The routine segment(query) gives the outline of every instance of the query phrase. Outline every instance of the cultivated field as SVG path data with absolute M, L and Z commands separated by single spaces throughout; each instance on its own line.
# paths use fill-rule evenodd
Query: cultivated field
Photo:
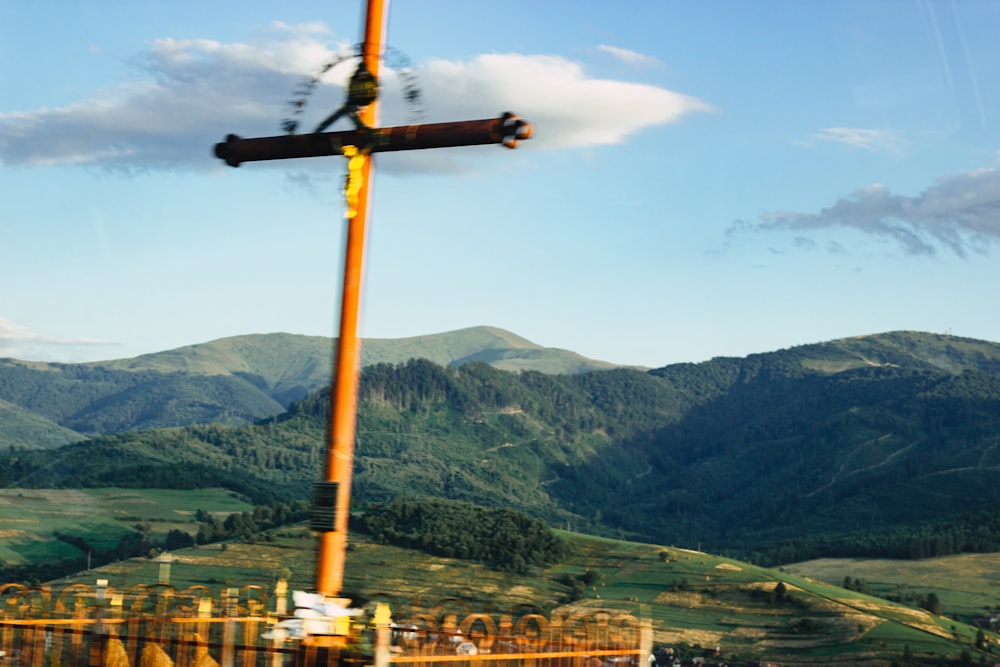
M 915 561 L 901 561 L 882 559 L 821 559 L 783 566 L 784 571 L 835 584 L 842 585 L 845 578 L 859 579 L 864 586 L 878 596 L 913 603 L 933 592 L 938 597 L 944 614 L 968 621 L 985 614 L 1000 611 L 1000 554 L 962 554 Z
M 198 529 L 193 517 L 197 510 L 224 513 L 252 511 L 252 506 L 224 489 L 188 491 L 184 490 L 102 488 L 74 490 L 54 489 L 0 489 L 0 564 L 17 565 L 34 561 L 50 561 L 80 555 L 79 549 L 56 537 L 62 535 L 83 539 L 96 550 L 106 550 L 114 547 L 123 535 L 133 530 L 134 525 L 147 523 L 152 534 L 163 535 L 175 528 L 194 534 Z
M 345 574 L 345 593 L 361 606 L 375 600 L 388 601 L 396 614 L 410 614 L 443 604 L 460 613 L 534 608 L 547 615 L 597 609 L 652 619 L 656 644 L 680 647 L 720 647 L 730 664 L 765 658 L 782 665 L 882 665 L 908 648 L 913 655 L 924 657 L 958 656 L 964 650 L 977 659 L 996 660 L 997 656 L 975 650 L 976 628 L 951 618 L 935 616 L 914 607 L 885 600 L 791 572 L 769 570 L 699 552 L 566 534 L 574 547 L 573 556 L 561 565 L 523 577 L 497 571 L 484 565 L 375 544 L 362 535 L 352 534 Z M 279 577 L 289 577 L 290 589 L 309 590 L 314 580 L 315 538 L 303 527 L 272 530 L 253 543 L 212 544 L 174 552 L 169 583 L 179 589 L 202 584 L 210 589 L 254 585 L 271 592 Z M 119 587 L 158 583 L 161 564 L 151 559 L 134 559 L 75 576 L 70 580 L 91 584 L 100 577 Z M 598 575 L 578 599 L 571 599 L 566 577 L 584 575 L 588 570 Z

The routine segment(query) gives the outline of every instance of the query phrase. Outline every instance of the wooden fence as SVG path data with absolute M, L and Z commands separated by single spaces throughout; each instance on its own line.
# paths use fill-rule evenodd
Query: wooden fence
M 525 605 L 508 612 L 474 612 L 453 599 L 426 606 L 413 603 L 397 605 L 397 620 L 392 620 L 390 606 L 379 603 L 357 617 L 333 619 L 334 634 L 300 634 L 278 631 L 297 615 L 287 610 L 287 593 L 282 582 L 271 592 L 256 586 L 224 589 L 216 593 L 202 586 L 177 591 L 168 585 L 140 585 L 118 592 L 102 581 L 97 587 L 75 584 L 59 589 L 11 584 L 0 585 L 0 667 L 310 667 L 314 665 L 450 667 L 644 667 L 651 648 L 651 625 L 629 614 L 603 610 L 547 615 Z

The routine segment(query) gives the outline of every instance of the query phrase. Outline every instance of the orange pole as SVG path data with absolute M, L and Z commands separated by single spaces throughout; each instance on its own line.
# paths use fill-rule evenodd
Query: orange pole
M 365 229 L 369 204 L 373 165 L 370 155 L 364 155 L 360 171 L 361 180 L 356 215 L 348 220 L 343 279 L 339 334 L 330 403 L 330 415 L 324 481 L 337 484 L 333 531 L 319 533 L 316 579 L 316 592 L 333 597 L 341 592 L 347 541 L 347 531 L 356 425 L 357 398 L 360 360 L 360 343 L 357 334 L 364 252 Z M 362 55 L 369 72 L 377 78 L 379 74 L 380 55 L 388 0 L 368 0 Z M 369 127 L 375 127 L 377 101 L 360 110 L 359 117 Z

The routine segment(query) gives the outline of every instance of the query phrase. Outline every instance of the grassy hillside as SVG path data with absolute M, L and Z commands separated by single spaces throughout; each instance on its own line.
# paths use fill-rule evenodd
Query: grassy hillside
M 444 366 L 453 365 L 457 366 L 472 361 L 480 361 L 499 369 L 510 371 L 532 370 L 548 374 L 574 374 L 615 368 L 621 365 L 588 359 L 568 350 L 542 347 L 510 332 L 492 327 L 473 327 L 443 334 L 430 335 L 399 339 L 365 339 L 362 351 L 362 359 L 364 366 L 379 363 L 399 364 L 414 358 L 422 358 Z
M 799 353 L 812 359 L 804 366 L 827 372 L 835 372 L 865 366 L 903 366 L 916 368 L 923 364 L 926 368 L 956 374 L 971 371 L 995 374 L 1000 372 L 1000 344 L 948 335 L 906 331 L 898 331 L 883 334 L 860 336 L 836 340 L 829 343 L 805 346 L 796 349 Z
M 4 401 L 0 400 L 0 431 L 4 445 L 10 448 L 37 448 L 56 447 L 86 439 L 83 435 L 23 408 Z
M 702 647 L 721 647 L 723 660 L 733 665 L 763 659 L 783 665 L 884 665 L 907 650 L 917 658 L 957 659 L 964 650 L 977 662 L 988 657 L 974 647 L 976 630 L 962 622 L 803 577 L 693 551 L 562 533 L 571 546 L 571 556 L 558 565 L 524 576 L 500 572 L 476 563 L 427 555 L 420 552 L 372 543 L 366 536 L 352 533 L 345 573 L 345 590 L 360 606 L 373 599 L 390 601 L 396 620 L 429 608 L 442 599 L 454 598 L 453 608 L 500 613 L 522 604 L 537 607 L 545 613 L 604 609 L 653 619 L 655 644 L 697 655 Z M 269 590 L 280 575 L 291 574 L 291 589 L 310 590 L 314 571 L 314 538 L 303 529 L 284 529 L 252 544 L 209 545 L 175 552 L 171 573 L 173 585 L 182 588 L 198 584 L 213 587 L 258 584 Z M 135 559 L 78 575 L 72 582 L 108 578 L 114 587 L 157 582 L 158 564 L 146 559 Z M 575 600 L 566 581 L 590 572 L 594 583 Z M 775 592 L 780 581 L 785 593 Z
M 969 622 L 979 617 L 996 613 L 1000 608 L 1000 587 L 997 570 L 997 554 L 963 554 L 903 562 L 886 559 L 829 558 L 784 565 L 782 571 L 842 586 L 846 578 L 853 587 L 862 589 L 880 597 L 915 605 L 932 593 L 938 597 L 944 614 Z
M 201 489 L 196 492 L 161 489 L 133 489 L 104 488 L 78 490 L 56 489 L 0 489 L 0 565 L 21 565 L 66 559 L 86 560 L 86 554 L 69 542 L 59 539 L 59 535 L 76 538 L 93 546 L 95 550 L 112 548 L 122 536 L 134 531 L 134 525 L 149 522 L 153 534 L 162 536 L 172 529 L 192 530 L 196 510 L 225 513 L 252 510 L 251 506 L 226 489 Z
M 298 384 L 311 390 L 329 382 L 334 338 L 275 333 L 231 337 L 129 359 L 94 363 L 103 367 L 132 370 L 181 371 L 197 374 L 241 374 L 257 377 L 269 386 L 280 387 L 291 378 Z M 399 364 L 414 358 L 423 358 L 443 366 L 460 365 L 469 361 L 482 361 L 505 370 L 529 369 L 552 374 L 585 372 L 615 368 L 617 364 L 587 359 L 570 351 L 543 347 L 503 329 L 481 326 L 442 333 L 395 339 L 365 338 L 362 345 L 362 366 L 380 363 Z
M 332 352 L 332 339 L 324 337 L 276 333 L 236 336 L 127 359 L 91 363 L 90 366 L 116 370 L 151 371 L 166 374 L 184 373 L 188 375 L 234 376 L 247 380 L 283 405 L 299 398 L 330 381 Z

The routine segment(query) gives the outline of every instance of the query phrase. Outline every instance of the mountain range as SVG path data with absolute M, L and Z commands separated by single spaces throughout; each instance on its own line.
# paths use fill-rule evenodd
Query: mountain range
M 808 345 L 767 353 L 645 370 L 626 368 L 555 374 L 523 369 L 515 372 L 475 361 L 446 365 L 406 352 L 366 366 L 361 376 L 353 497 L 358 506 L 407 494 L 442 497 L 513 508 L 576 531 L 736 553 L 768 562 L 844 553 L 908 557 L 1000 548 L 1000 344 L 920 332 L 894 332 Z M 231 489 L 258 503 L 305 496 L 321 470 L 329 398 L 322 388 L 251 424 L 195 423 L 183 427 L 103 431 L 107 434 L 41 451 L 19 445 L 0 458 L 0 485 L 72 488 L 119 486 Z M 215 368 L 221 355 L 199 350 L 196 361 L 182 351 L 169 352 L 170 368 L 187 367 L 187 372 L 152 371 L 149 360 L 130 371 L 88 366 L 36 371 L 63 377 L 75 371 L 78 384 L 47 391 L 31 373 L 28 362 L 8 362 L 0 372 L 4 400 L 27 408 L 63 406 L 92 383 L 111 383 L 120 372 L 163 379 L 146 404 L 123 399 L 142 392 L 139 384 L 93 401 L 88 429 L 144 422 L 139 404 L 158 415 L 196 405 L 185 392 L 214 376 L 189 370 Z M 260 360 L 216 375 L 254 387 L 279 387 L 282 364 Z M 467 348 L 445 354 L 447 359 L 466 359 L 481 354 Z M 476 329 L 488 339 L 521 340 L 508 334 Z M 229 340 L 224 347 L 234 359 L 250 359 Z M 67 415 L 52 428 L 71 428 L 78 423 Z M 232 403 L 216 395 L 215 414 Z M 494 347 L 485 357 L 505 356 Z M 284 390 L 305 384 L 287 381 Z
M 284 412 L 292 402 L 330 383 L 334 338 L 275 333 L 231 337 L 127 359 L 75 364 L 0 359 L 0 450 L 13 446 L 30 448 L 55 447 L 99 434 L 201 423 L 248 423 Z M 591 360 L 566 350 L 545 348 L 497 327 L 476 327 L 445 333 L 398 339 L 365 339 L 362 345 L 362 365 L 404 362 L 411 358 L 423 358 L 448 367 L 478 360 L 502 369 L 515 371 L 527 369 L 550 373 L 579 373 L 614 368 L 613 364 Z

